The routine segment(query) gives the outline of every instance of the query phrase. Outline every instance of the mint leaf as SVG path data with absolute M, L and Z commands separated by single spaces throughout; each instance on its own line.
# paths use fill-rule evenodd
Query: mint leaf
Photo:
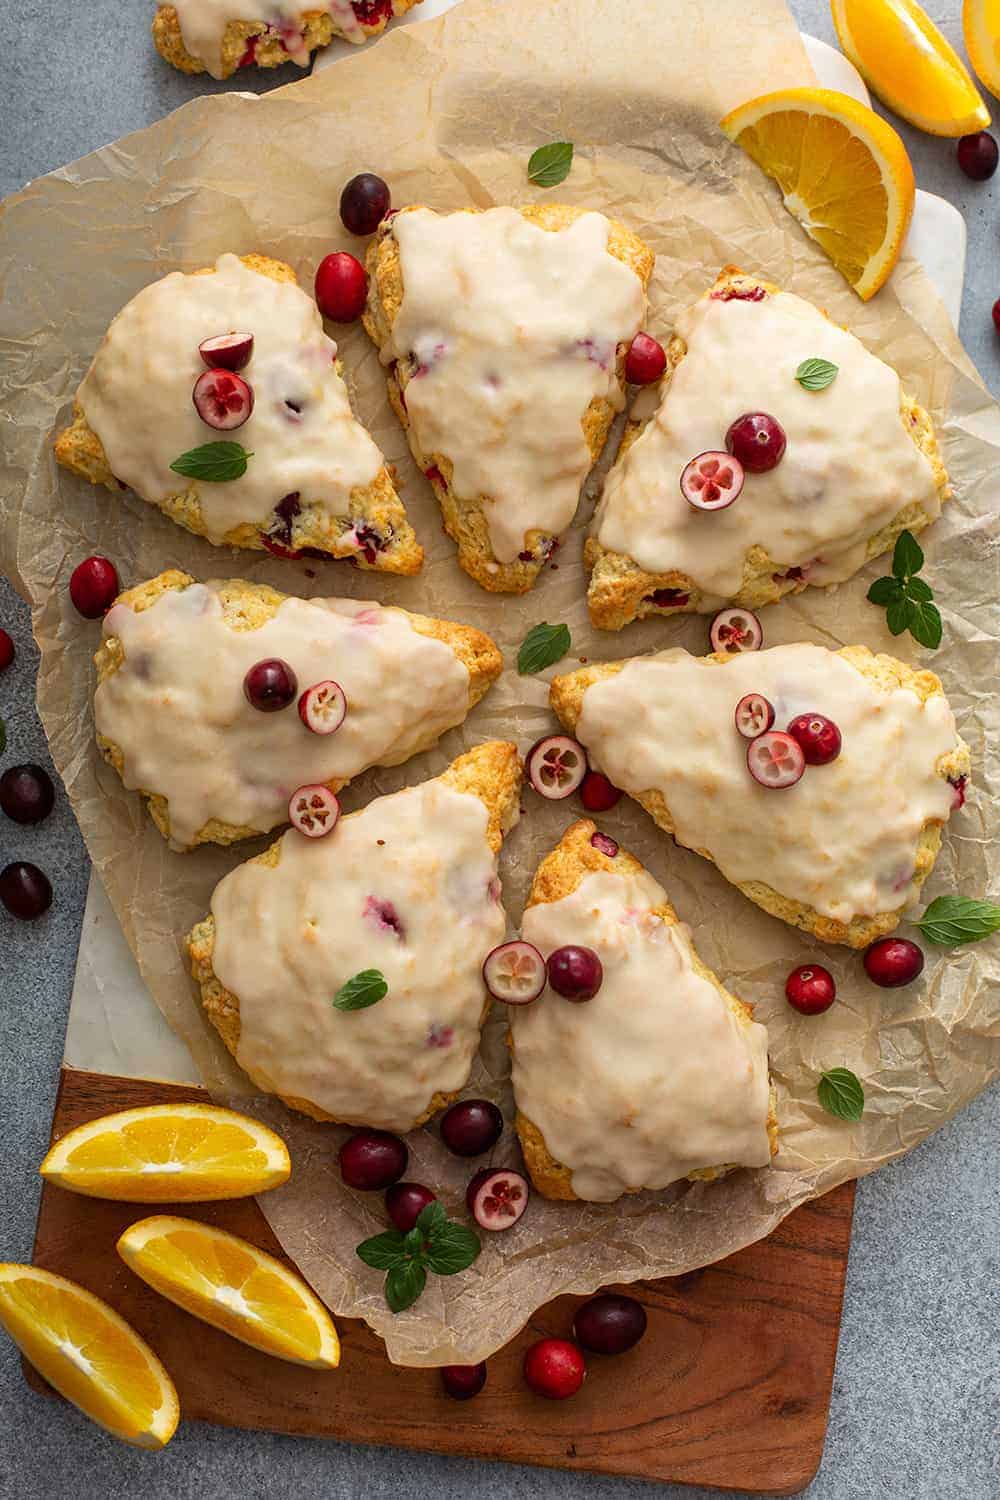
M 518 656 L 518 672 L 522 675 L 534 674 L 554 663 L 566 654 L 571 644 L 571 634 L 568 626 L 564 624 L 552 625 L 541 622 L 530 630 L 521 645 Z
M 390 1230 L 365 1240 L 356 1247 L 356 1254 L 366 1264 L 377 1269 L 389 1269 L 402 1261 L 405 1255 L 405 1236 L 397 1230 Z
M 889 604 L 886 611 L 887 624 L 890 631 L 895 637 L 910 627 L 911 623 L 913 606 L 907 598 L 900 597 Z
M 924 562 L 924 555 L 914 536 L 907 530 L 903 530 L 897 539 L 894 550 L 892 564 L 892 572 L 897 579 L 905 580 L 922 569 Z
M 435 1274 L 447 1276 L 456 1274 L 471 1265 L 481 1252 L 481 1244 L 477 1235 L 463 1225 L 448 1222 L 437 1231 L 430 1241 L 427 1252 L 428 1263 Z
M 887 605 L 897 599 L 902 597 L 904 586 L 901 581 L 893 577 L 885 576 L 876 580 L 871 586 L 867 595 L 868 601 L 881 605 Z
M 929 585 L 920 577 L 912 576 L 906 580 L 905 584 L 898 584 L 897 586 L 904 588 L 907 596 L 911 599 L 919 601 L 929 601 L 933 599 L 933 592 Z
M 440 1201 L 435 1200 L 425 1206 L 418 1216 L 415 1227 L 427 1238 L 431 1238 L 448 1222 L 446 1212 Z
M 861 1119 L 864 1106 L 864 1092 L 862 1084 L 853 1072 L 846 1068 L 841 1067 L 822 1072 L 817 1089 L 819 1103 L 830 1114 L 845 1121 L 857 1121 Z
M 385 1280 L 384 1291 L 386 1302 L 395 1314 L 405 1310 L 418 1300 L 426 1285 L 427 1273 L 423 1265 L 417 1261 L 409 1261 L 395 1265 L 389 1270 Z
M 404 1248 L 407 1255 L 413 1258 L 422 1257 L 424 1249 L 424 1235 L 418 1227 L 414 1227 L 404 1235 Z
M 214 441 L 183 453 L 169 465 L 171 470 L 185 476 L 213 483 L 227 482 L 239 478 L 246 472 L 248 459 L 254 455 L 236 441 Z
M 565 180 L 569 173 L 572 164 L 574 148 L 571 142 L 554 142 L 538 148 L 531 155 L 528 165 L 528 176 L 530 181 L 541 187 L 548 187 L 557 185 Z
M 838 375 L 838 366 L 822 358 L 814 357 L 803 361 L 796 370 L 795 377 L 800 386 L 809 391 L 819 391 L 828 387 Z
M 929 649 L 935 649 L 942 643 L 943 627 L 939 611 L 936 604 L 915 600 L 910 603 L 910 611 L 908 624 L 911 635 L 922 645 Z
M 955 896 L 944 896 L 936 899 L 928 906 L 920 920 L 915 924 L 927 941 L 938 946 L 951 947 L 982 940 L 1000 929 L 1000 906 L 987 901 Z
M 383 974 L 378 969 L 367 969 L 359 972 L 341 986 L 331 1004 L 340 1011 L 348 1012 L 368 1008 L 384 998 L 388 991 L 388 984 Z

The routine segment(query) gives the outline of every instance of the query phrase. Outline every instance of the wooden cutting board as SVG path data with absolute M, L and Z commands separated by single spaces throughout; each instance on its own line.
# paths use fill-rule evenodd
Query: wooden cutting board
M 639 1347 L 614 1361 L 592 1357 L 589 1380 L 574 1400 L 552 1404 L 531 1395 L 519 1373 L 526 1345 L 543 1334 L 567 1335 L 578 1298 L 562 1297 L 537 1312 L 521 1335 L 490 1360 L 488 1385 L 476 1400 L 458 1404 L 443 1395 L 436 1371 L 392 1366 L 381 1343 L 362 1322 L 339 1320 L 344 1356 L 339 1372 L 320 1374 L 271 1359 L 204 1325 L 161 1298 L 124 1267 L 113 1247 L 123 1228 L 155 1209 L 92 1200 L 44 1185 L 37 1224 L 34 1263 L 72 1278 L 110 1302 L 156 1349 L 177 1383 L 183 1416 L 234 1427 L 400 1446 L 440 1453 L 777 1494 L 796 1493 L 809 1483 L 821 1459 L 835 1362 L 854 1201 L 853 1182 L 792 1213 L 769 1238 L 705 1270 L 627 1288 L 647 1309 L 650 1329 Z M 53 1139 L 99 1114 L 149 1103 L 204 1099 L 199 1089 L 64 1068 L 54 1114 Z M 162 1206 L 235 1232 L 287 1261 L 254 1199 L 210 1205 Z M 52 1391 L 28 1366 L 27 1379 L 38 1390 Z

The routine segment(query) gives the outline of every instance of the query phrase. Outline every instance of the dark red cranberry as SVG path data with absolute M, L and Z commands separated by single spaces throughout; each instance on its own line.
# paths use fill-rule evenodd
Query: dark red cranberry
M 592 846 L 608 858 L 614 858 L 618 855 L 620 847 L 617 841 L 599 831 L 595 831 L 590 840 Z
M 333 321 L 347 323 L 355 321 L 364 309 L 367 293 L 367 276 L 364 268 L 356 258 L 345 252 L 337 252 L 324 257 L 317 270 L 315 280 L 315 296 L 317 304 L 323 316 Z
M 374 565 L 380 552 L 384 551 L 388 546 L 391 539 L 391 527 L 387 534 L 383 534 L 366 522 L 354 528 L 358 549 L 370 565 Z
M 774 469 L 783 457 L 786 446 L 786 434 L 775 418 L 766 413 L 745 413 L 732 423 L 726 434 L 726 448 L 742 465 L 745 471 L 756 473 L 766 472 Z
M 1000 299 L 997 299 L 992 308 L 992 315 L 994 326 L 997 332 L 1000 333 Z
M 960 137 L 957 148 L 957 158 L 960 168 L 968 178 L 978 181 L 983 181 L 992 177 L 996 171 L 1000 157 L 1000 149 L 994 137 L 986 130 Z
M 43 767 L 32 763 L 8 768 L 0 778 L 0 808 L 13 821 L 23 824 L 35 824 L 41 822 L 51 813 L 54 802 L 54 788 L 51 778 Z
M 96 619 L 102 617 L 111 606 L 119 592 L 119 579 L 114 565 L 107 559 L 101 556 L 91 556 L 76 566 L 70 578 L 69 591 L 72 604 L 85 619 Z
M 899 987 L 908 984 L 918 977 L 924 966 L 924 955 L 918 946 L 910 940 L 887 937 L 874 942 L 865 952 L 863 962 L 868 977 L 876 984 L 882 987 Z
M 0 629 L 0 671 L 6 670 L 13 662 L 15 658 L 15 648 L 13 640 L 6 630 Z
M 634 337 L 627 352 L 625 362 L 625 378 L 629 384 L 647 385 L 659 380 L 666 367 L 666 353 L 659 342 L 644 332 L 639 332 Z
M 389 187 L 381 177 L 369 172 L 363 172 L 353 177 L 343 189 L 340 200 L 340 214 L 342 221 L 349 232 L 357 236 L 367 236 L 373 234 L 390 209 L 391 199 Z
M 301 512 L 300 492 L 291 492 L 282 498 L 274 507 L 274 519 L 268 529 L 267 535 L 270 539 L 284 547 L 289 547 L 292 539 L 292 522 Z
M 352 0 L 352 7 L 358 21 L 363 25 L 373 26 L 379 24 L 383 19 L 387 20 L 391 18 L 393 14 L 392 0 Z
M 968 776 L 963 775 L 953 779 L 949 778 L 950 784 L 954 790 L 952 806 L 952 810 L 959 810 L 964 807 L 966 800 Z
M 647 1316 L 644 1307 L 634 1298 L 622 1294 L 602 1293 L 579 1306 L 574 1317 L 573 1330 L 576 1340 L 588 1351 L 608 1355 L 617 1355 L 635 1346 L 647 1331 Z
M 415 1227 L 418 1216 L 425 1207 L 436 1199 L 436 1194 L 423 1185 L 410 1182 L 396 1182 L 386 1189 L 385 1200 L 387 1210 L 394 1227 L 404 1234 Z
M 690 599 L 690 594 L 680 589 L 674 588 L 659 588 L 645 596 L 645 602 L 651 602 L 655 607 L 666 608 L 672 607 L 680 608 L 686 605 Z
M 53 897 L 52 886 L 47 876 L 34 864 L 18 861 L 7 865 L 0 873 L 0 901 L 10 914 L 22 920 L 35 920 L 46 912 L 51 905 Z
M 260 661 L 248 670 L 244 679 L 244 694 L 251 706 L 262 712 L 276 712 L 284 709 L 297 698 L 298 690 L 297 678 L 292 668 L 284 661 L 275 658 Z
M 611 809 L 617 804 L 623 794 L 608 778 L 601 773 L 589 769 L 580 785 L 580 796 L 584 806 L 589 812 L 603 812 Z
M 807 765 L 820 766 L 830 763 L 838 757 L 841 751 L 842 741 L 839 729 L 833 721 L 820 714 L 802 714 L 793 719 L 788 725 L 787 732 L 801 747 Z
M 458 1101 L 449 1107 L 442 1117 L 440 1126 L 442 1139 L 447 1148 L 455 1155 L 469 1157 L 480 1155 L 491 1149 L 502 1134 L 504 1122 L 502 1113 L 494 1103 L 480 1099 Z
M 812 1015 L 824 1012 L 832 1006 L 836 997 L 835 981 L 829 971 L 818 965 L 805 965 L 797 968 L 790 973 L 786 981 L 785 992 L 788 1003 L 797 1011 L 805 1015 Z
M 557 1400 L 567 1399 L 578 1392 L 586 1376 L 586 1364 L 582 1353 L 577 1345 L 567 1340 L 555 1338 L 545 1338 L 532 1345 L 525 1354 L 523 1365 L 524 1379 L 533 1392 L 548 1399 Z
M 455 1400 L 468 1400 L 479 1394 L 485 1386 L 487 1378 L 487 1367 L 485 1361 L 475 1365 L 454 1365 L 441 1367 L 440 1376 L 444 1392 Z
M 248 39 L 248 44 L 237 65 L 238 69 L 242 69 L 253 65 L 256 60 L 256 52 L 258 37 L 253 36 Z
M 388 1132 L 379 1130 L 361 1130 L 348 1138 L 340 1148 L 339 1161 L 342 1178 L 347 1186 L 360 1191 L 380 1191 L 403 1178 L 408 1162 L 408 1149 L 400 1138 Z
M 603 969 L 600 958 L 594 950 L 587 947 L 575 945 L 566 945 L 555 950 L 547 959 L 547 974 L 550 987 L 563 997 L 576 1003 L 590 1000 L 599 992 L 603 979 Z

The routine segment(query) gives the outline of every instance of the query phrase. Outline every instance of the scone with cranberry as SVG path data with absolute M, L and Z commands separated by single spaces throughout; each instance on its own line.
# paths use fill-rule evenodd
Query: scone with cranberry
M 115 493 L 127 487 L 189 530 L 215 543 L 267 550 L 284 557 L 346 558 L 362 568 L 409 575 L 420 570 L 423 556 L 380 451 L 351 409 L 334 342 L 326 336 L 316 303 L 297 285 L 292 267 L 266 257 L 223 254 L 214 268 L 189 274 L 174 272 L 144 288 L 115 316 L 78 391 L 72 424 L 59 434 L 54 447 L 58 461 L 78 475 Z

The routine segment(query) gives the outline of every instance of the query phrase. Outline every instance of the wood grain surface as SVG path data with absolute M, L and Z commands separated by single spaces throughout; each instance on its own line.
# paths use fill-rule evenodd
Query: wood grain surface
M 45 1184 L 39 1211 L 34 1257 L 36 1264 L 72 1278 L 107 1300 L 150 1341 L 176 1380 L 184 1416 L 229 1426 L 408 1447 L 427 1451 L 777 1494 L 796 1493 L 812 1479 L 822 1454 L 838 1336 L 854 1199 L 853 1182 L 793 1212 L 769 1238 L 705 1270 L 626 1288 L 646 1305 L 650 1327 L 639 1347 L 614 1361 L 591 1357 L 588 1380 L 577 1397 L 565 1403 L 546 1402 L 528 1392 L 519 1374 L 525 1347 L 544 1334 L 568 1335 L 577 1298 L 561 1297 L 536 1313 L 523 1333 L 490 1361 L 487 1387 L 473 1402 L 457 1403 L 444 1396 L 436 1371 L 391 1366 L 381 1343 L 362 1322 L 339 1319 L 344 1355 L 339 1372 L 317 1373 L 275 1360 L 219 1333 L 164 1300 L 126 1269 L 113 1246 L 129 1223 L 160 1209 L 92 1200 Z M 62 1076 L 53 1122 L 53 1139 L 99 1114 L 138 1105 L 206 1097 L 196 1089 L 65 1069 Z M 257 1204 L 252 1200 L 164 1208 L 234 1231 L 287 1261 Z M 37 1390 L 50 1390 L 28 1366 L 26 1376 Z

